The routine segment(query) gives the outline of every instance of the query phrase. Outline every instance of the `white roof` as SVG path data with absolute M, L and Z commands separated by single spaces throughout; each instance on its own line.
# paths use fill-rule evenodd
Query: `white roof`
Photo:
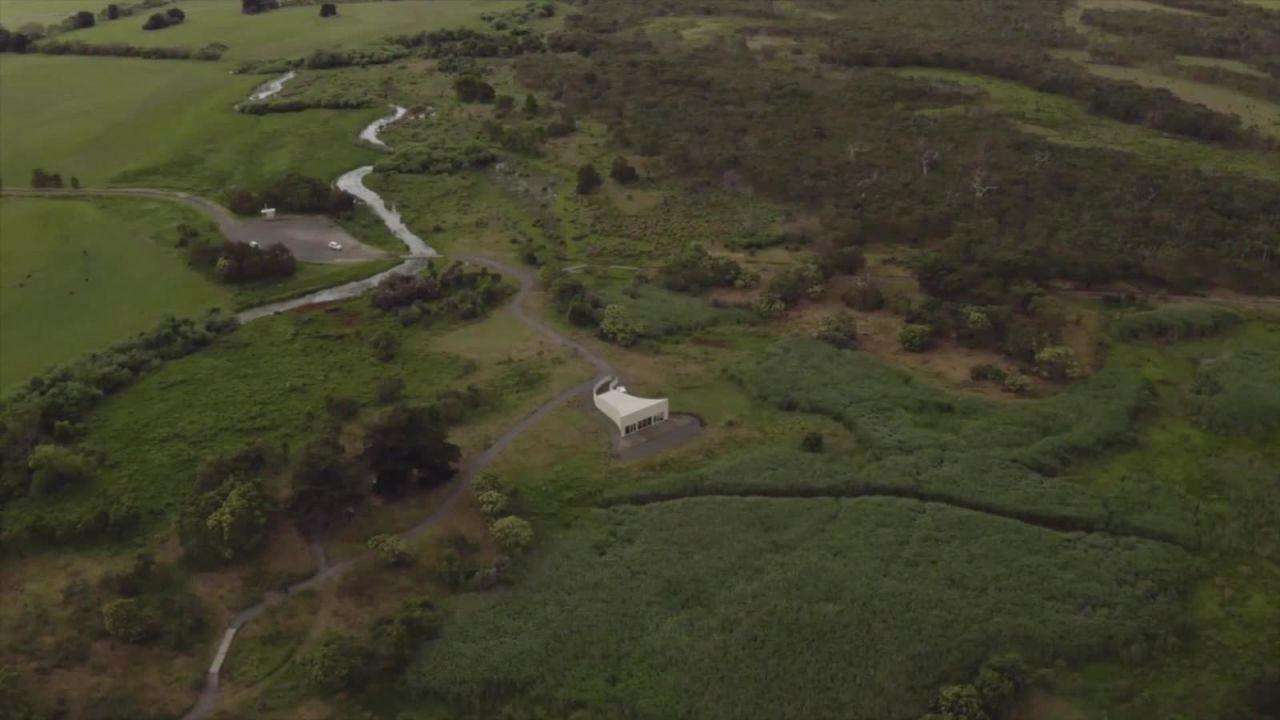
M 647 409 L 662 403 L 663 399 L 649 399 L 636 397 L 626 393 L 624 388 L 615 388 L 598 396 L 599 401 L 606 403 L 617 411 L 623 417 L 639 411 Z

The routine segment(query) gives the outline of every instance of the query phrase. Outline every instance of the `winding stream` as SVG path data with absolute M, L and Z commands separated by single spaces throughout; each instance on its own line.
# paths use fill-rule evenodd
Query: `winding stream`
M 267 99 L 279 93 L 283 88 L 286 83 L 296 77 L 296 71 L 290 71 L 280 77 L 269 81 L 257 87 L 249 96 L 248 101 L 259 101 Z
M 392 234 L 407 246 L 408 250 L 402 263 L 390 269 L 367 278 L 327 288 L 292 299 L 265 304 L 238 313 L 236 317 L 242 323 L 311 305 L 334 302 L 362 295 L 392 276 L 413 273 L 423 268 L 430 258 L 440 257 L 439 253 L 409 228 L 398 211 L 388 206 L 382 196 L 365 185 L 364 180 L 375 170 L 371 164 L 354 169 L 340 176 L 335 183 L 338 188 L 352 195 L 364 203 L 377 215 Z M 407 115 L 405 107 L 393 106 L 391 114 L 373 121 L 359 133 L 359 140 L 385 150 L 391 149 L 379 136 L 383 129 Z M 293 71 L 261 86 L 250 97 L 254 100 L 260 100 L 280 92 L 286 82 L 297 75 Z

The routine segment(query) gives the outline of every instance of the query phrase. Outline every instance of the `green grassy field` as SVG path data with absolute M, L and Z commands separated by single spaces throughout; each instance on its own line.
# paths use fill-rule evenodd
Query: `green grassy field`
M 173 226 L 179 223 L 200 223 L 200 217 L 190 210 L 170 202 L 154 200 L 81 200 L 77 199 L 0 198 L 0 392 L 51 366 L 60 364 L 154 326 L 160 316 L 192 314 L 209 307 L 229 304 L 230 293 L 188 268 L 180 252 L 173 247 Z
M 0 5 L 0 24 L 13 31 L 25 24 L 33 22 L 45 25 L 58 23 L 67 17 L 87 7 L 83 0 L 4 0 Z
M 84 187 L 110 184 L 184 189 L 214 194 L 228 186 L 256 186 L 288 171 L 330 179 L 377 156 L 353 144 L 359 128 L 381 113 L 380 109 L 347 112 L 317 111 L 259 117 L 243 115 L 232 110 L 262 78 L 230 75 L 223 64 L 29 55 L 6 55 L 0 63 L 0 177 L 6 185 L 25 186 L 34 167 L 79 178 Z
M 982 75 L 945 69 L 913 68 L 895 71 L 902 76 L 950 83 L 979 88 L 986 93 L 985 103 L 1000 113 L 1007 114 L 1018 120 L 1021 128 L 1055 142 L 1079 146 L 1100 147 L 1136 153 L 1149 160 L 1187 165 L 1202 169 L 1237 172 L 1271 180 L 1280 180 L 1280 155 L 1250 150 L 1230 150 L 1168 135 L 1090 114 L 1082 104 L 1072 99 L 1036 91 L 1019 84 Z
M 187 0 L 180 5 L 187 18 L 182 24 L 159 31 L 141 30 L 146 14 L 103 23 L 65 37 L 92 43 L 123 42 L 139 46 L 188 47 L 195 49 L 216 41 L 230 46 L 225 60 L 245 60 L 283 58 L 305 55 L 315 49 L 357 45 L 376 41 L 388 35 L 478 24 L 481 13 L 503 11 L 524 5 L 523 0 L 413 0 L 342 4 L 336 18 L 320 18 L 316 6 L 285 8 L 257 15 L 241 14 L 239 3 L 225 0 Z

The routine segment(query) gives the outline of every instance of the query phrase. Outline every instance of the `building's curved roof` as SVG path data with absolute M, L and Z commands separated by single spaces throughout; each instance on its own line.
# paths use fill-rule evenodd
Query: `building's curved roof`
M 620 415 L 625 416 L 661 404 L 665 400 L 642 398 L 630 395 L 621 386 L 597 395 L 597 403 L 606 403 Z

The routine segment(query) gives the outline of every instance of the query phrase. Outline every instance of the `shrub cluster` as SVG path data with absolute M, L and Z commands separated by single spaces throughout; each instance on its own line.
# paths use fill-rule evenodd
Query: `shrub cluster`
M 384 311 L 399 310 L 402 322 L 410 323 L 441 315 L 469 319 L 476 317 L 505 297 L 507 292 L 500 276 L 482 267 L 471 272 L 464 263 L 454 262 L 442 269 L 432 262 L 424 273 L 399 275 L 389 278 L 377 287 L 370 298 L 373 306 Z
M 296 273 L 297 267 L 296 259 L 291 251 L 283 244 L 275 243 L 264 249 L 245 243 L 233 241 L 219 242 L 215 239 L 202 239 L 191 242 L 187 247 L 190 264 L 194 267 L 210 272 L 219 283 L 235 284 L 290 277 Z
M 172 8 L 164 12 L 151 14 L 142 26 L 142 30 L 160 30 L 175 25 L 180 24 L 185 21 L 185 13 L 181 10 L 176 8 Z
M 327 69 L 354 66 L 362 66 L 386 64 L 405 58 L 410 53 L 402 47 L 383 44 L 341 50 L 327 49 L 316 49 L 302 62 L 305 67 L 311 69 Z
M 486 167 L 497 161 L 498 157 L 494 151 L 483 143 L 471 141 L 459 146 L 409 145 L 398 149 L 386 160 L 379 162 L 374 168 L 379 172 L 388 172 L 425 175 L 442 175 Z
M 743 286 L 752 284 L 752 279 L 745 274 L 740 264 L 730 258 L 719 257 L 709 254 L 702 245 L 694 244 L 688 246 L 665 262 L 658 271 L 657 279 L 662 286 L 673 291 L 699 294 L 713 288 Z
M 225 201 L 228 208 L 240 215 L 256 215 L 262 207 L 271 207 L 283 212 L 302 213 L 323 213 L 341 217 L 349 216 L 354 210 L 355 198 L 321 179 L 290 173 L 275 180 L 257 193 L 242 189 L 234 189 L 227 192 Z
M 244 114 L 259 115 L 297 112 L 313 109 L 323 109 L 338 110 L 367 108 L 374 105 L 374 100 L 366 96 L 353 97 L 341 96 L 328 96 L 324 97 L 290 98 L 273 97 L 263 100 L 242 103 L 235 108 Z

